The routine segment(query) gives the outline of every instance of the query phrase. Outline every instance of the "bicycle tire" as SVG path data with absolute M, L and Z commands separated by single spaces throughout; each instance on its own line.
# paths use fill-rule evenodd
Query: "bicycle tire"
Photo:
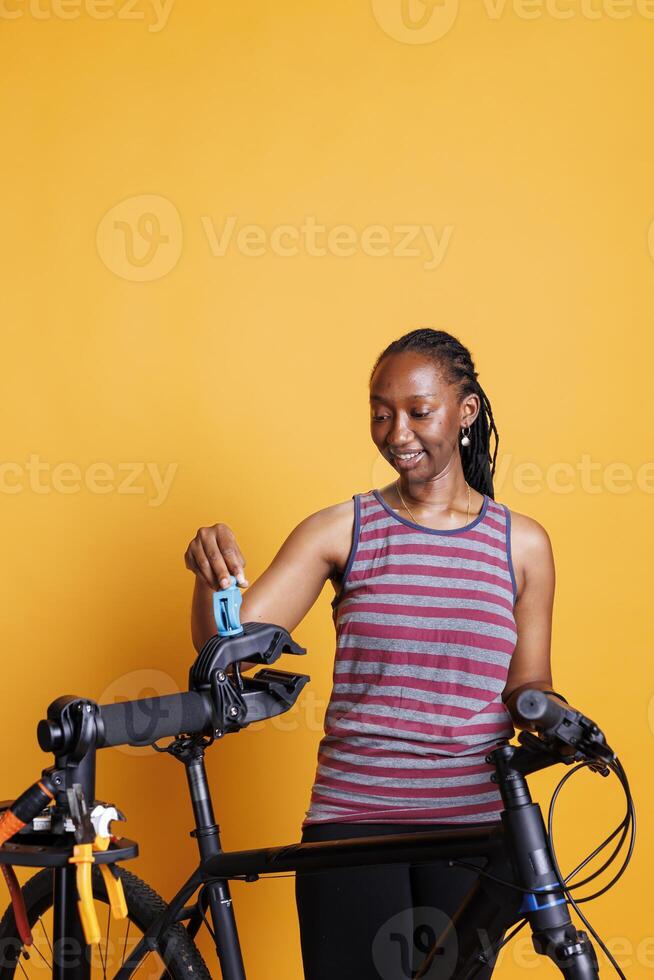
M 175 980 L 211 980 L 211 975 L 200 952 L 182 924 L 177 923 L 168 930 L 163 951 L 166 965 L 163 975 Z M 149 885 L 127 870 L 119 867 L 128 911 L 127 919 L 143 932 L 166 907 L 164 900 Z M 24 959 L 19 962 L 23 947 L 17 931 L 13 909 L 10 902 L 0 922 L 0 980 L 14 980 L 18 968 L 18 976 L 22 978 Z M 30 928 L 53 906 L 53 870 L 43 869 L 27 881 L 22 889 Z M 93 899 L 108 905 L 107 893 L 99 867 L 95 864 L 92 868 Z

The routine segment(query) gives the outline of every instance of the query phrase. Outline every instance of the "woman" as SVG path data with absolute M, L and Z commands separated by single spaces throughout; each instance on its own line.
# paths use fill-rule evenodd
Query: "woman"
M 303 825 L 303 841 L 411 832 L 451 826 L 484 826 L 499 821 L 502 801 L 485 758 L 490 749 L 510 739 L 521 724 L 513 714 L 517 693 L 526 686 L 551 690 L 550 645 L 555 573 L 549 537 L 540 524 L 495 502 L 492 479 L 499 440 L 489 401 L 481 386 L 469 351 L 449 333 L 419 328 L 394 341 L 379 355 L 370 377 L 371 435 L 379 451 L 399 474 L 394 482 L 311 514 L 292 531 L 269 567 L 243 596 L 240 620 L 274 622 L 293 632 L 330 579 L 336 593 L 332 603 L 337 638 L 334 680 L 311 798 Z M 478 876 L 474 870 L 440 864 L 363 868 L 295 877 L 305 975 L 309 979 L 408 977 Z M 219 524 L 200 529 L 185 553 L 186 566 L 196 575 L 191 632 L 197 651 L 215 631 L 211 593 L 227 584 L 229 572 L 245 587 L 245 561 L 231 529 Z M 477 924 L 496 943 L 516 919 L 520 896 L 514 891 L 491 922 Z M 449 976 L 456 950 L 444 949 L 428 976 Z M 477 975 L 490 977 L 493 962 Z

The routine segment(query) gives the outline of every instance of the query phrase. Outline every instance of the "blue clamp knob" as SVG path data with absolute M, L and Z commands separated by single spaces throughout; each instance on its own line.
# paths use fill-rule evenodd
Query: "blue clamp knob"
M 236 578 L 230 575 L 230 586 L 215 592 L 213 596 L 213 608 L 219 636 L 233 636 L 243 632 L 243 627 L 240 623 L 239 612 L 242 600 L 242 595 L 236 583 Z

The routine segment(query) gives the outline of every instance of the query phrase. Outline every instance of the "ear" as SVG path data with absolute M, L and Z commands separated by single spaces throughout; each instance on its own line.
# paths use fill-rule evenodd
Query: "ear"
M 464 397 L 460 404 L 461 419 L 460 426 L 471 426 L 478 416 L 481 406 L 480 400 L 477 394 L 472 393 Z

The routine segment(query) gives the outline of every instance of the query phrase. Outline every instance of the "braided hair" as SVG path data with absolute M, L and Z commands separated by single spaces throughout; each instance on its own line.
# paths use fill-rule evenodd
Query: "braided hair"
M 480 410 L 469 431 L 470 446 L 459 446 L 465 478 L 472 488 L 494 499 L 493 479 L 499 442 L 499 436 L 494 420 L 490 401 L 478 381 L 472 357 L 468 349 L 460 343 L 458 339 L 446 332 L 429 328 L 420 328 L 411 331 L 389 344 L 378 357 L 371 372 L 370 381 L 381 361 L 390 355 L 410 351 L 431 358 L 442 371 L 448 383 L 453 384 L 457 387 L 460 400 L 470 394 L 476 394 L 480 400 Z M 492 457 L 490 451 L 490 433 L 494 436 L 494 448 Z

